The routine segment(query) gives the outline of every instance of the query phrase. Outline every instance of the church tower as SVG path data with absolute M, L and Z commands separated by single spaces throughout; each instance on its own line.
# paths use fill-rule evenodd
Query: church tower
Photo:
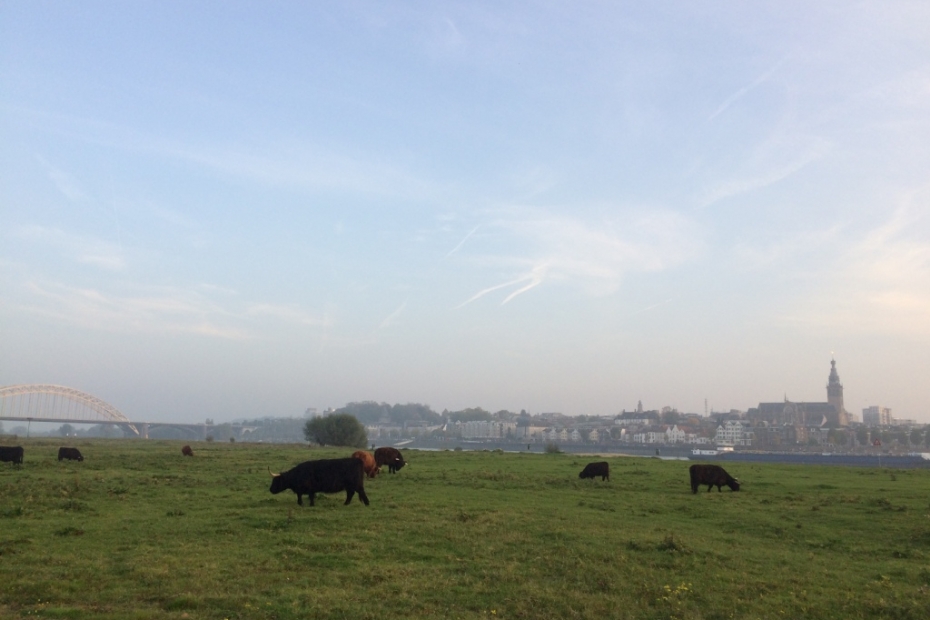
M 834 407 L 836 411 L 836 425 L 840 427 L 846 427 L 849 423 L 849 417 L 844 407 L 843 390 L 843 386 L 837 372 L 835 359 L 831 359 L 831 370 L 828 381 L 827 390 L 827 402 Z

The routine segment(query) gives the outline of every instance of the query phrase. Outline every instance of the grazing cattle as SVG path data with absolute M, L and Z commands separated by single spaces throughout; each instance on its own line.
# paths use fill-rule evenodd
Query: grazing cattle
M 583 479 L 590 478 L 592 479 L 598 476 L 602 477 L 602 481 L 609 480 L 609 464 L 606 462 L 593 462 L 586 465 L 584 469 L 580 472 L 579 477 Z
M 375 450 L 374 454 L 375 462 L 379 467 L 387 465 L 389 469 L 389 473 L 393 474 L 404 466 L 406 462 L 403 458 L 399 450 L 392 447 L 382 447 Z
M 65 459 L 71 460 L 84 461 L 83 456 L 77 448 L 60 447 L 58 453 L 58 460 L 59 462 Z
M 733 491 L 739 491 L 740 487 L 739 481 L 731 476 L 721 467 L 717 465 L 708 465 L 694 464 L 689 467 L 691 487 L 693 493 L 697 494 L 699 486 L 706 484 L 708 485 L 708 492 L 711 491 L 713 486 L 717 486 L 720 493 L 723 485 L 727 486 Z
M 297 494 L 297 503 L 302 506 L 302 494 L 309 495 L 310 505 L 314 506 L 315 493 L 332 493 L 346 490 L 345 506 L 349 504 L 356 492 L 364 505 L 369 506 L 369 500 L 364 490 L 364 468 L 360 458 L 346 458 L 309 461 L 300 464 L 290 470 L 277 474 L 272 473 L 271 494 L 277 494 L 289 488 Z
M 4 446 L 0 446 L 0 462 L 11 462 L 15 464 L 23 464 L 24 449 L 20 446 L 12 447 Z
M 182 447 L 182 455 L 191 457 L 195 455 L 194 454 L 190 446 L 186 445 Z
M 360 450 L 353 453 L 351 457 L 361 460 L 363 464 L 363 468 L 366 474 L 369 478 L 373 478 L 380 472 L 380 468 L 377 464 L 372 454 L 366 451 Z

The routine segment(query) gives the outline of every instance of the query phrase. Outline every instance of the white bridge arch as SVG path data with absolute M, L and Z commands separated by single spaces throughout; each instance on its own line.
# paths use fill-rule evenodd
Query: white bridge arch
M 0 387 L 0 419 L 45 422 L 106 423 L 117 424 L 138 436 L 139 431 L 124 414 L 108 403 L 94 396 L 69 387 L 44 384 L 22 384 L 12 386 Z

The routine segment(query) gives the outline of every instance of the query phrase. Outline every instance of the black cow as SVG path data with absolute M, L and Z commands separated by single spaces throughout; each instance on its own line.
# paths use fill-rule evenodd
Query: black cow
M 717 465 L 708 465 L 694 464 L 689 467 L 691 488 L 695 495 L 698 491 L 699 486 L 707 484 L 709 493 L 712 489 L 716 485 L 720 493 L 721 487 L 725 485 L 729 487 L 732 491 L 739 491 L 740 487 L 739 481 L 731 476 L 721 467 Z
M 277 474 L 272 473 L 271 494 L 277 494 L 288 489 L 296 492 L 298 505 L 302 505 L 302 494 L 309 494 L 310 506 L 314 505 L 315 493 L 332 493 L 346 490 L 345 506 L 349 504 L 356 492 L 363 503 L 369 506 L 369 500 L 364 490 L 364 470 L 362 461 L 356 458 L 339 458 L 303 462 L 290 470 Z
M 15 464 L 23 464 L 24 450 L 21 446 L 12 447 L 6 446 L 0 446 L 0 462 L 11 462 Z
M 602 476 L 602 481 L 609 480 L 609 466 L 608 462 L 594 462 L 586 465 L 582 472 L 581 471 L 578 478 L 585 479 L 590 478 L 592 479 L 598 476 Z
M 387 465 L 389 469 L 389 473 L 393 474 L 407 464 L 398 449 L 391 447 L 381 447 L 374 451 L 375 462 L 378 467 Z
M 189 445 L 186 445 L 182 447 L 182 455 L 187 456 L 193 457 L 194 455 L 193 451 Z
M 58 460 L 59 462 L 65 459 L 71 460 L 84 461 L 83 456 L 77 448 L 60 447 L 58 453 Z

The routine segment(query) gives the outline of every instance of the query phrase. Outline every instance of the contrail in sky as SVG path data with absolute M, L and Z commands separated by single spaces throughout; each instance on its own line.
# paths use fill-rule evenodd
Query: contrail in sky
M 460 249 L 464 244 L 478 229 L 480 225 L 474 228 L 449 252 L 446 254 L 445 259 L 449 257 Z
M 399 307 L 382 321 L 378 328 L 378 329 L 382 329 L 386 327 L 391 324 L 396 317 L 400 315 L 407 305 L 407 301 L 404 301 Z
M 783 58 L 770 69 L 748 85 L 738 90 L 725 100 L 707 120 L 708 122 L 712 120 L 723 112 L 738 99 L 742 97 L 755 88 L 768 80 L 784 63 L 787 59 L 787 56 Z
M 519 278 L 509 281 L 481 290 L 470 298 L 454 309 L 459 309 L 493 291 L 524 282 L 529 281 L 526 285 L 508 295 L 500 305 L 504 305 L 517 296 L 533 288 L 541 283 L 546 270 L 549 264 L 545 263 L 536 267 L 528 274 Z

